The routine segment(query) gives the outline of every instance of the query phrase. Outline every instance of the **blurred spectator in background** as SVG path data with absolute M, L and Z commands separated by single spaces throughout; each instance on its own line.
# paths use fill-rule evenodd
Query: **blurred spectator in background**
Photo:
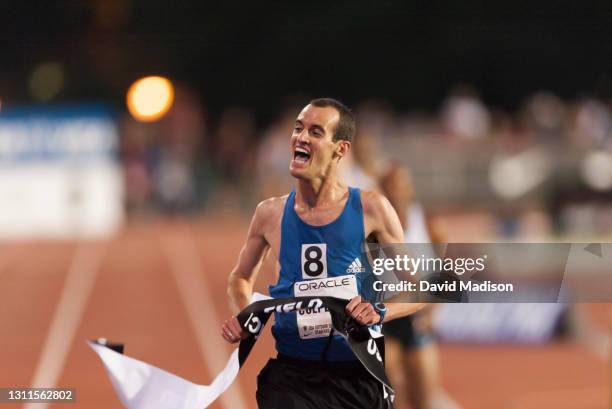
M 206 145 L 206 124 L 204 118 L 204 108 L 198 96 L 185 86 L 177 86 L 174 104 L 164 119 L 160 121 L 159 145 L 154 159 L 153 184 L 156 201 L 159 207 L 166 212 L 172 213 L 189 211 L 193 210 L 198 203 L 198 183 L 196 179 L 196 167 L 198 162 L 204 167 L 208 161 L 205 149 Z
M 566 133 L 568 122 L 567 116 L 568 112 L 562 100 L 552 93 L 543 91 L 537 93 L 528 99 L 521 111 L 520 116 L 521 122 L 526 131 L 535 137 L 539 141 L 557 144 L 562 144 L 566 138 Z
M 241 108 L 229 108 L 221 114 L 217 128 L 213 136 L 215 145 L 214 152 L 214 164 L 221 173 L 223 182 L 227 184 L 243 187 L 252 173 L 254 164 L 256 143 L 255 138 L 256 130 L 256 126 L 254 118 L 251 112 Z
M 394 136 L 397 132 L 397 127 L 396 114 L 393 109 L 386 101 L 377 99 L 367 100 L 357 105 L 355 109 L 355 114 L 359 121 L 359 129 L 364 133 L 368 134 L 377 144 L 387 138 Z
M 293 179 L 287 171 L 290 155 L 290 138 L 297 115 L 301 109 L 301 106 L 290 104 L 281 114 L 263 133 L 263 138 L 257 149 L 257 157 L 256 164 L 257 178 L 260 191 L 259 196 L 260 199 L 284 194 L 293 188 Z
M 140 213 L 146 210 L 152 203 L 152 190 L 151 171 L 149 161 L 150 150 L 152 149 L 152 134 L 146 129 L 146 125 L 136 121 L 132 118 L 126 115 L 121 119 L 121 134 L 122 134 L 120 154 L 124 171 L 126 205 L 128 210 L 131 214 Z
M 463 85 L 454 89 L 443 104 L 442 111 L 442 120 L 447 134 L 452 137 L 464 140 L 472 140 L 481 139 L 489 136 L 491 122 L 489 113 L 485 105 L 480 101 L 475 90 L 471 87 Z
M 216 193 L 214 206 L 225 209 L 231 208 L 238 209 L 249 207 L 253 192 L 252 176 L 254 172 L 256 155 L 256 124 L 253 114 L 248 110 L 236 107 L 225 110 L 220 116 L 218 124 L 213 134 L 214 148 L 213 162 L 220 175 L 220 186 Z
M 597 100 L 588 98 L 581 101 L 577 104 L 573 129 L 571 132 L 572 141 L 575 146 L 581 149 L 600 148 L 605 146 L 609 143 L 612 132 L 612 118 L 609 110 L 603 103 Z
M 365 132 L 358 129 L 353 142 L 351 150 L 343 159 L 339 164 L 339 172 L 344 181 L 350 186 L 357 186 L 362 189 L 376 189 L 378 184 L 378 176 L 381 172 L 382 165 L 380 156 L 375 153 L 380 151 L 375 148 L 373 139 Z
M 389 105 L 381 101 L 371 100 L 360 104 L 356 110 L 356 120 L 359 125 L 349 154 L 339 163 L 339 170 L 342 177 L 350 186 L 354 186 L 364 189 L 377 189 L 380 176 L 385 170 L 385 165 L 380 146 L 385 140 L 393 135 L 396 130 L 393 111 Z

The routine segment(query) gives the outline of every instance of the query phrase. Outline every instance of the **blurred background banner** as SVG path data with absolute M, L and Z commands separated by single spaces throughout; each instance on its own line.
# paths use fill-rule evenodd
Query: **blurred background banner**
M 117 156 L 119 136 L 115 122 L 107 107 L 80 105 L 71 107 L 23 108 L 4 112 L 0 118 L 0 201 L 2 208 L 0 215 L 0 239 L 34 238 L 102 238 L 114 234 L 122 224 L 124 215 L 122 178 Z
M 499 343 L 514 344 L 542 344 L 551 341 L 555 335 L 560 335 L 564 330 L 565 320 L 568 309 L 567 305 L 557 303 L 543 304 L 520 303 L 514 304 L 491 303 L 489 304 L 455 305 L 445 305 L 435 311 L 434 318 L 434 326 L 438 334 L 444 342 L 491 344 Z

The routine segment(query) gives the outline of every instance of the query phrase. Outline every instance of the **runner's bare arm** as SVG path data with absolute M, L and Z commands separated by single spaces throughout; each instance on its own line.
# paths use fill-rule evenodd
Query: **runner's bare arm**
M 229 275 L 227 291 L 233 312 L 237 313 L 244 308 L 249 305 L 253 291 L 253 287 L 263 261 L 270 247 L 265 237 L 265 230 L 272 212 L 268 201 L 264 201 L 257 206 L 248 231 L 246 241 L 241 250 L 236 265 Z
M 362 200 L 367 228 L 377 239 L 379 244 L 383 245 L 387 244 L 402 243 L 404 240 L 404 233 L 400 221 L 396 212 L 387 198 L 377 192 L 369 191 L 363 192 Z M 387 310 L 384 320 L 386 322 L 398 318 L 412 314 L 425 306 L 425 303 L 417 303 L 393 302 L 394 297 L 385 303 Z
M 236 265 L 229 275 L 227 291 L 232 309 L 235 314 L 249 305 L 253 292 L 253 287 L 263 260 L 270 248 L 269 244 L 265 237 L 265 232 L 271 218 L 274 214 L 269 199 L 258 204 L 249 228 L 246 241 L 240 252 Z M 228 343 L 235 343 L 246 337 L 247 333 L 241 328 L 235 316 L 223 322 L 221 329 L 221 335 Z

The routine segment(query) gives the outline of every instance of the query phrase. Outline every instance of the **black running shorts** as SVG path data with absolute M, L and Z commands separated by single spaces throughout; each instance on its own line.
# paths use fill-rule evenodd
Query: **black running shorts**
M 433 331 L 429 328 L 419 325 L 418 316 L 421 312 L 417 312 L 417 313 L 393 320 L 383 325 L 383 333 L 387 339 L 392 338 L 398 340 L 404 349 L 409 350 L 419 349 L 436 341 L 436 337 Z
M 277 359 L 270 359 L 257 377 L 257 401 L 259 409 L 385 409 L 387 404 L 383 396 L 382 385 L 368 373 L 360 362 L 321 362 L 300 360 L 280 355 Z

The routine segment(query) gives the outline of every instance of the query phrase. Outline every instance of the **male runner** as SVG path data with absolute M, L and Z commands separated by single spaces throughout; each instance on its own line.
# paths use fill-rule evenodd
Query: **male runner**
M 293 296 L 330 295 L 350 299 L 346 310 L 359 324 L 371 326 L 414 312 L 421 304 L 392 303 L 387 306 L 375 305 L 359 296 L 368 293 L 364 280 L 366 262 L 363 245 L 366 237 L 373 235 L 381 245 L 403 242 L 403 231 L 397 215 L 388 201 L 378 193 L 347 187 L 338 178 L 338 162 L 349 152 L 355 131 L 355 122 L 351 111 L 336 100 L 324 98 L 311 101 L 297 117 L 290 141 L 291 150 L 290 173 L 298 181 L 296 190 L 287 195 L 268 199 L 259 204 L 253 217 L 245 244 L 228 281 L 228 294 L 235 310 L 241 310 L 249 304 L 259 268 L 265 254 L 271 250 L 277 261 L 278 282 L 270 288 L 270 295 L 276 298 Z M 331 324 L 328 313 L 321 311 L 308 314 L 277 314 L 272 331 L 275 338 L 278 357 L 269 361 L 258 377 L 257 401 L 260 409 L 316 408 L 321 409 L 384 408 L 382 387 L 360 364 L 343 338 L 330 332 Z M 232 317 L 222 325 L 222 335 L 227 342 L 234 343 L 247 336 L 242 330 L 236 318 Z M 324 286 L 308 284 L 323 282 Z

